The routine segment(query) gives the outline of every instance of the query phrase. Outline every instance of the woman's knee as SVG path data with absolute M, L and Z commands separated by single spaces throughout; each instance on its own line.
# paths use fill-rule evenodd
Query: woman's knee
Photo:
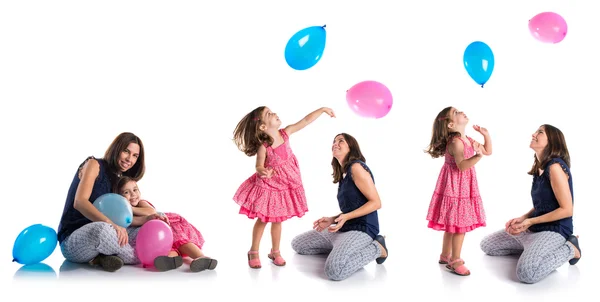
M 293 238 L 291 243 L 292 249 L 296 252 L 300 254 L 303 254 L 305 250 L 310 248 L 310 243 L 313 241 L 314 237 L 313 231 L 309 231 L 298 235 Z
M 497 244 L 501 239 L 502 234 L 498 231 L 491 234 L 484 236 L 480 242 L 480 248 L 485 254 L 489 255 L 493 255 L 495 250 L 498 249 Z
M 544 278 L 535 272 L 537 271 L 530 265 L 525 264 L 525 265 L 521 264 L 517 264 L 517 279 L 521 282 L 529 284 L 533 284 L 539 282 L 539 281 Z
M 325 273 L 328 279 L 335 281 L 340 281 L 345 279 L 349 276 L 345 274 L 344 273 L 344 268 L 342 264 L 337 261 L 326 261 L 325 266 Z

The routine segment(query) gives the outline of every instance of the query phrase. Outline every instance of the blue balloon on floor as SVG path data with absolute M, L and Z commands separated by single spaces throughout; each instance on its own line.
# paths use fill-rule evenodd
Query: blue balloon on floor
M 289 40 L 285 48 L 285 60 L 290 67 L 296 70 L 305 70 L 310 68 L 319 62 L 324 52 L 326 41 L 326 34 L 325 25 L 323 26 L 315 26 L 304 28 L 293 35 Z
M 17 237 L 14 243 L 13 250 L 13 262 L 17 262 L 26 265 L 35 264 L 44 260 L 53 253 L 57 245 L 57 235 L 55 230 L 41 224 L 34 224 L 24 229 Z
M 463 62 L 464 62 L 464 66 L 470 76 L 475 82 L 483 87 L 486 82 L 490 79 L 494 68 L 495 62 L 493 53 L 490 47 L 485 42 L 475 41 L 468 45 L 464 53 Z
M 93 203 L 96 208 L 106 216 L 114 223 L 120 226 L 125 228 L 129 226 L 133 219 L 132 207 L 125 197 L 115 193 L 107 193 L 98 197 Z

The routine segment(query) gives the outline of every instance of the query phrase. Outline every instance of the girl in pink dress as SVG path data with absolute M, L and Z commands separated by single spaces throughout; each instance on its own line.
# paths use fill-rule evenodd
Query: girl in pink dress
M 183 257 L 189 257 L 193 260 L 189 263 L 191 272 L 199 272 L 207 269 L 212 270 L 216 268 L 218 261 L 204 255 L 202 248 L 205 241 L 201 233 L 183 217 L 175 213 L 166 213 L 156 212 L 154 207 L 150 202 L 141 199 L 140 192 L 136 182 L 130 178 L 125 176 L 120 178 L 116 186 L 116 192 L 126 198 L 131 204 L 134 216 L 138 216 L 147 217 L 154 214 L 156 219 L 161 219 L 170 225 L 173 236 L 173 242 L 172 249 L 167 256 L 159 256 L 154 261 L 155 268 L 160 271 L 166 271 L 178 268 L 183 264 Z
M 459 275 L 466 276 L 470 273 L 460 255 L 465 233 L 486 225 L 485 213 L 479 191 L 474 165 L 485 155 L 492 155 L 492 143 L 487 129 L 476 125 L 472 127 L 484 137 L 484 145 L 465 135 L 465 129 L 469 120 L 465 114 L 452 107 L 447 107 L 440 112 L 434 121 L 431 142 L 426 152 L 434 158 L 444 156 L 445 162 L 438 177 L 437 183 L 427 212 L 428 227 L 437 230 L 444 231 L 442 251 L 439 261 L 440 265 L 444 263 L 449 270 Z
M 298 161 L 290 146 L 289 137 L 317 119 L 323 112 L 332 117 L 336 117 L 330 108 L 321 108 L 309 114 L 298 122 L 281 129 L 281 122 L 278 116 L 267 107 L 262 106 L 253 110 L 242 118 L 234 130 L 234 140 L 239 150 L 250 156 L 256 155 L 256 172 L 241 184 L 233 198 L 240 207 L 239 213 L 245 215 L 251 219 L 257 218 L 252 234 L 252 243 L 248 256 L 248 263 L 251 268 L 260 268 L 261 264 L 258 253 L 261 239 L 267 223 L 271 223 L 272 248 L 268 256 L 276 266 L 282 266 L 286 264 L 285 260 L 281 257 L 279 249 L 282 227 L 280 223 L 294 216 L 301 217 L 308 211 L 306 198 L 302 182 Z

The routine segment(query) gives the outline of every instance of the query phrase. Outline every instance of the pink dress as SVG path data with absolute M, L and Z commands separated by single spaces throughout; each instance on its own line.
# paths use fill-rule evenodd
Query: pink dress
M 427 215 L 428 227 L 437 230 L 453 233 L 465 233 L 473 230 L 477 228 L 486 226 L 486 219 L 481 197 L 480 195 L 474 166 L 464 171 L 460 171 L 457 166 L 453 156 L 446 150 L 445 157 L 445 162 L 439 175 L 435 189 L 429 207 Z M 472 145 L 474 140 L 469 137 L 466 138 L 472 143 L 469 147 L 462 138 L 458 137 L 464 144 L 464 158 L 467 159 L 475 155 Z
M 177 252 L 181 254 L 178 250 L 181 246 L 187 243 L 193 243 L 201 249 L 205 241 L 201 233 L 190 223 L 184 218 L 178 214 L 166 212 L 167 213 L 163 213 L 167 216 L 173 235 L 173 241 L 172 250 Z M 145 201 L 153 207 L 154 207 L 150 202 Z
M 271 178 L 262 178 L 256 172 L 242 183 L 232 199 L 241 207 L 239 213 L 246 215 L 251 219 L 258 218 L 265 222 L 281 222 L 286 220 L 295 216 L 301 217 L 308 211 L 305 193 L 303 186 L 298 162 L 290 147 L 289 138 L 284 129 L 279 130 L 285 142 L 278 147 L 274 148 L 265 144 L 266 150 L 265 168 L 272 168 L 275 172 Z

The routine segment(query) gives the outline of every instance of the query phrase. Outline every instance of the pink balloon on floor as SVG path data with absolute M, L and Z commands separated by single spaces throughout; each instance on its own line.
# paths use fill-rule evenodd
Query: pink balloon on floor
M 169 225 L 162 221 L 157 219 L 153 219 L 143 224 L 138 233 L 136 240 L 136 247 L 135 247 L 137 255 L 144 267 L 150 267 L 154 265 L 154 259 L 159 256 L 167 256 L 173 244 L 173 236 L 172 231 Z
M 529 22 L 529 29 L 534 38 L 542 42 L 547 43 L 558 43 L 562 41 L 566 36 L 567 32 L 567 24 L 565 20 L 558 14 L 551 12 L 543 12 L 533 17 Z
M 360 116 L 370 118 L 381 118 L 387 115 L 391 109 L 393 101 L 392 95 L 389 89 L 383 84 L 376 81 L 364 81 L 356 84 L 347 91 L 346 98 L 348 104 L 353 111 Z

